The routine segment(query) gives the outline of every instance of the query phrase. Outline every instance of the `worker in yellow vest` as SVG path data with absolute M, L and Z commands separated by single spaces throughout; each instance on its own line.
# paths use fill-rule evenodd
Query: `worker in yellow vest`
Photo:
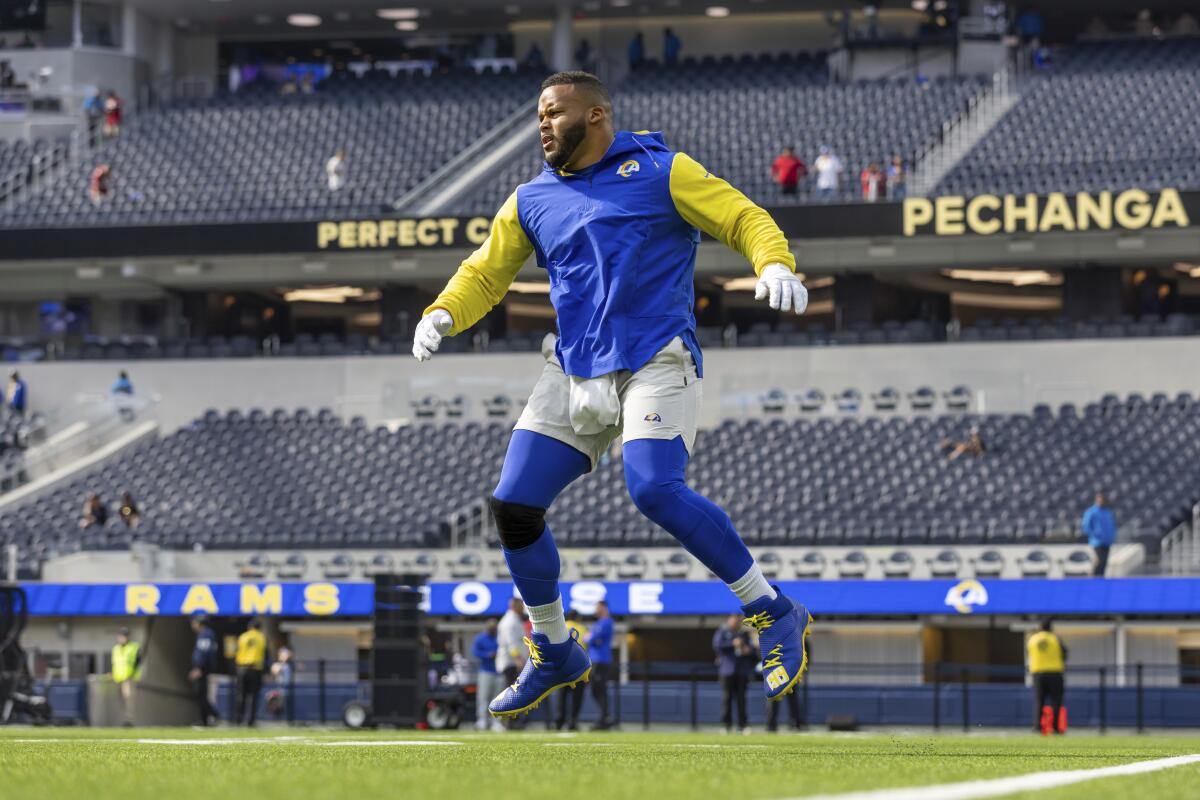
M 254 619 L 249 622 L 248 629 L 238 637 L 236 656 L 238 707 L 235 724 L 243 723 L 251 727 L 255 725 L 257 712 L 258 696 L 261 689 L 266 653 L 266 639 L 261 630 L 261 621 Z
M 116 642 L 111 651 L 111 669 L 110 676 L 118 688 L 118 694 L 122 710 L 122 722 L 125 727 L 133 726 L 133 684 L 141 678 L 141 654 L 139 644 L 131 640 L 129 627 L 121 627 L 118 632 Z
M 1054 732 L 1062 735 L 1067 729 L 1067 712 L 1064 702 L 1064 675 L 1067 649 L 1053 632 L 1051 623 L 1048 619 L 1041 625 L 1041 629 L 1030 637 L 1027 643 L 1029 669 L 1032 675 L 1035 695 L 1035 726 L 1044 736 Z

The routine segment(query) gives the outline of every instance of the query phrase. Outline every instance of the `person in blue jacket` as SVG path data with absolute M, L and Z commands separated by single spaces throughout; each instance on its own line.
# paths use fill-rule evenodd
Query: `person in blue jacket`
M 599 717 L 594 730 L 607 730 L 612 724 L 609 713 L 608 683 L 611 678 L 613 637 L 613 623 L 606 601 L 601 600 L 596 603 L 595 611 L 596 621 L 590 628 L 587 641 L 587 654 L 592 666 L 592 695 L 599 708 Z
M 1093 505 L 1084 512 L 1082 519 L 1082 528 L 1088 539 L 1089 546 L 1093 548 L 1096 558 L 1093 577 L 1104 577 L 1107 566 L 1110 549 L 1116 538 L 1116 524 L 1114 512 L 1107 504 L 1104 494 L 1098 491 L 1095 496 Z
M 12 412 L 19 416 L 23 416 L 27 407 L 27 383 L 22 379 L 17 371 L 13 371 L 10 375 L 5 394 L 0 400 L 4 401 Z
M 192 618 L 191 625 L 196 636 L 191 658 L 191 667 L 188 676 L 197 706 L 200 725 L 205 726 L 213 724 L 219 715 L 209 700 L 208 693 L 210 675 L 218 670 L 218 641 L 205 616 L 201 614 Z
M 430 358 L 444 337 L 468 330 L 499 302 L 530 255 L 547 275 L 559 334 L 543 341 L 544 369 L 515 427 L 491 504 L 507 566 L 528 609 L 533 631 L 525 640 L 530 656 L 521 674 L 488 705 L 493 716 L 510 717 L 529 712 L 556 690 L 589 680 L 594 661 L 567 629 L 559 588 L 560 557 L 544 513 L 563 488 L 591 470 L 619 435 L 627 487 L 637 509 L 676 538 L 737 596 L 748 624 L 758 630 L 766 696 L 774 700 L 793 690 L 807 667 L 805 636 L 812 621 L 807 609 L 770 586 L 724 511 L 685 485 L 685 470 L 695 439 L 703 367 L 694 314 L 694 267 L 701 231 L 745 256 L 758 276 L 755 297 L 777 310 L 803 313 L 808 300 L 785 235 L 765 211 L 684 153 L 671 151 L 661 133 L 616 131 L 608 89 L 593 74 L 563 71 L 544 80 L 538 106 L 539 134 L 545 160 L 543 171 L 508 197 L 495 217 L 487 239 L 463 263 L 420 320 L 414 335 L 413 355 L 421 362 Z
M 472 645 L 472 656 L 479 662 L 476 685 L 476 728 L 485 731 L 488 727 L 487 705 L 498 690 L 501 678 L 497 673 L 496 658 L 499 647 L 497 638 L 498 626 L 496 620 L 490 619 L 487 623 L 485 629 L 478 634 Z M 497 730 L 500 724 L 498 720 L 492 719 L 492 727 Z

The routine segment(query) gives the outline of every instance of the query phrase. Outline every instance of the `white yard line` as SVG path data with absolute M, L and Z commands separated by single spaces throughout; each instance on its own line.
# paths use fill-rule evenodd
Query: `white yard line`
M 435 740 L 360 740 L 356 741 L 312 741 L 307 744 L 332 747 L 369 747 L 392 746 L 455 746 L 463 744 L 457 741 Z
M 1134 775 L 1158 771 L 1200 762 L 1200 753 L 1098 768 L 1081 770 L 1039 772 L 1011 777 L 918 787 L 898 788 L 794 798 L 794 800 L 971 800 L 999 797 L 1025 791 L 1037 791 L 1105 778 Z

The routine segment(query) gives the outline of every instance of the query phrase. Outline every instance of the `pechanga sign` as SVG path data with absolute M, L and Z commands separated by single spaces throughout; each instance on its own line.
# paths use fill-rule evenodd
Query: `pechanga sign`
M 921 235 L 952 236 L 971 234 L 983 235 L 1025 233 L 1158 229 L 1166 227 L 1186 228 L 1191 225 L 1189 213 L 1178 189 L 1165 189 L 1153 194 L 1137 188 L 1116 193 L 1109 191 L 1094 193 L 1081 192 L 1071 195 L 1058 192 L 1042 196 L 1033 194 L 1013 195 L 944 196 L 933 198 L 909 198 L 903 202 L 903 235 L 909 237 Z

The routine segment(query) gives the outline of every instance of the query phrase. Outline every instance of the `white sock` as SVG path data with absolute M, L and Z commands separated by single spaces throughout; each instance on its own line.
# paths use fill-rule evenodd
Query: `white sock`
M 566 624 L 561 595 L 553 603 L 537 606 L 527 606 L 527 608 L 533 631 L 546 635 L 552 644 L 558 644 L 566 641 L 569 637 L 569 632 Z
M 747 572 L 736 581 L 728 585 L 730 589 L 739 599 L 742 605 L 748 605 L 754 601 L 765 596 L 775 600 L 777 594 L 768 582 L 756 561 Z

